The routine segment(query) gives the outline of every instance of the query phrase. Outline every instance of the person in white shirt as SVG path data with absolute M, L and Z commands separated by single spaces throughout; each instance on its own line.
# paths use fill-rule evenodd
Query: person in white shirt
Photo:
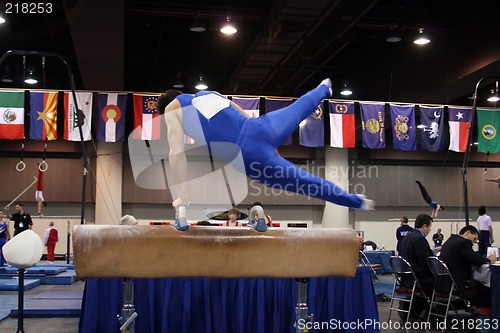
M 485 256 L 487 252 L 487 248 L 494 242 L 492 225 L 492 221 L 490 216 L 486 214 L 486 207 L 483 205 L 478 208 L 478 212 L 479 216 L 476 222 L 478 227 L 479 233 L 479 249 L 478 253 L 482 256 Z

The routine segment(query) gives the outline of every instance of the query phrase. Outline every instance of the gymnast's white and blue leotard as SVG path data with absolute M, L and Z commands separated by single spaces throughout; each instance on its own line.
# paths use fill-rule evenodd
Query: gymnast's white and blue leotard
M 210 147 L 210 143 L 225 142 L 236 144 L 240 149 L 245 165 L 245 172 L 248 177 L 268 186 L 274 187 L 324 200 L 332 203 L 357 209 L 362 208 L 363 197 L 355 194 L 350 194 L 331 182 L 313 175 L 300 168 L 278 155 L 276 150 L 285 139 L 298 127 L 300 123 L 314 111 L 324 98 L 330 97 L 330 87 L 323 83 L 301 97 L 291 105 L 256 118 L 246 118 L 231 105 L 215 112 L 213 116 L 208 119 L 192 105 L 194 98 L 210 94 L 215 94 L 224 97 L 215 92 L 207 91 L 199 92 L 195 95 L 187 94 L 182 94 L 176 97 L 182 108 L 184 132 L 198 142 L 204 142 Z M 210 151 L 219 158 L 226 160 L 230 157 L 224 157 L 222 152 Z

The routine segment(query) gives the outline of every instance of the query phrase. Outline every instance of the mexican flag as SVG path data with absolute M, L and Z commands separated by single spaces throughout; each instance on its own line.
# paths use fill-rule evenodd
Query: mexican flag
M 23 139 L 24 135 L 24 91 L 4 91 L 0 93 L 0 139 L 7 139 L 12 140 Z

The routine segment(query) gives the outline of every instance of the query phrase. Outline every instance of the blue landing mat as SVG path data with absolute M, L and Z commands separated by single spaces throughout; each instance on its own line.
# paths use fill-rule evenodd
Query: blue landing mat
M 13 308 L 17 307 L 18 298 L 18 294 L 2 294 L 1 296 L 0 309 L 0 321 L 1 321 L 6 318 L 9 317 L 10 313 Z
M 66 267 L 51 266 L 47 265 L 48 266 L 34 266 L 25 270 L 25 275 L 32 274 L 56 275 L 58 274 L 67 271 Z M 0 267 L 0 274 L 8 274 L 17 275 L 17 269 L 13 267 Z
M 77 278 L 76 274 L 74 270 L 69 270 L 64 272 L 63 272 L 56 275 L 47 275 L 41 278 L 41 282 L 42 284 L 53 285 L 70 285 L 76 282 Z
M 24 305 L 24 317 L 80 317 L 81 304 L 83 295 L 83 291 L 46 291 L 48 292 L 43 292 L 38 295 L 27 298 Z M 18 312 L 16 303 L 15 309 L 11 309 L 10 316 L 13 317 L 17 317 Z
M 12 278 L 10 279 L 0 279 L 0 291 L 17 291 L 18 289 L 18 283 L 19 285 L 18 279 L 14 279 Z M 24 291 L 29 290 L 41 284 L 41 280 L 39 279 L 25 279 L 24 282 Z

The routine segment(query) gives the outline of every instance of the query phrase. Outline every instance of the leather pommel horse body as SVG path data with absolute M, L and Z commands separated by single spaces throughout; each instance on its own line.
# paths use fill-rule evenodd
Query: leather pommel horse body
M 281 229 L 270 229 L 262 233 L 249 228 L 213 227 L 192 227 L 187 231 L 181 232 L 169 226 L 87 225 L 79 225 L 74 228 L 73 237 L 73 246 L 75 267 L 78 278 L 162 278 L 185 277 L 235 278 L 256 277 L 285 277 L 289 278 L 333 276 L 344 277 L 353 277 L 356 272 L 359 243 L 356 232 L 351 229 L 324 228 L 304 229 L 299 228 Z

